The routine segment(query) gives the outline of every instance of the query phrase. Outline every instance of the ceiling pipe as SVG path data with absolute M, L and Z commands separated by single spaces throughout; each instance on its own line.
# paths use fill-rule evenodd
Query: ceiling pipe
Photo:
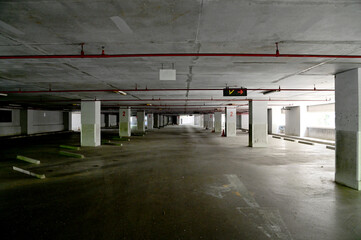
M 284 58 L 334 58 L 341 59 L 339 58 L 350 59 L 357 59 L 361 58 L 361 55 L 328 55 L 306 54 L 282 54 L 274 53 L 276 54 L 254 53 L 140 53 L 138 54 L 91 54 L 87 55 L 83 54 L 77 55 L 14 55 L 0 56 L 0 59 L 7 59 L 5 60 L 14 59 L 71 59 L 94 58 L 137 58 L 146 57 L 150 58 L 157 57 L 257 57 L 261 57 Z
M 43 93 L 63 93 L 84 92 L 153 92 L 160 91 L 158 92 L 167 91 L 223 91 L 224 88 L 220 88 L 214 89 L 216 88 L 208 89 L 203 88 L 201 89 L 185 89 L 181 88 L 179 89 L 79 89 L 59 90 L 55 90 L 51 89 L 47 90 L 27 91 L 20 90 L 12 91 L 0 91 L 1 93 L 8 94 L 20 94 Z M 247 88 L 248 91 L 278 91 L 276 92 L 285 91 L 296 91 L 305 92 L 310 91 L 308 92 L 322 91 L 320 92 L 331 91 L 329 92 L 336 91 L 333 89 L 319 89 L 315 88 L 305 89 L 307 88 L 299 89 L 287 88 L 283 89 L 279 88 L 270 89 L 252 88 Z
M 327 99 L 323 100 L 317 99 L 301 99 L 297 100 L 287 99 L 162 99 L 158 98 L 160 99 L 83 99 L 85 100 L 79 99 L 58 100 L 36 101 L 30 101 L 33 102 L 72 102 L 91 101 L 98 100 L 102 102 L 148 102 L 175 101 L 185 101 L 189 102 L 196 101 L 211 102 L 215 101 L 222 102 L 229 102 L 250 101 L 268 101 L 273 102 L 271 101 L 286 102 L 291 102 L 304 101 L 309 102 L 313 101 L 326 102 L 331 101 Z M 145 104 L 144 107 L 148 107 Z

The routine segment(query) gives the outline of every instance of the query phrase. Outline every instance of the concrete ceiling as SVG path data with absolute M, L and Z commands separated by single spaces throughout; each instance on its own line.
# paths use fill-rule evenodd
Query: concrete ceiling
M 104 45 L 105 54 L 155 53 L 275 53 L 275 43 L 278 42 L 281 54 L 306 54 L 361 55 L 361 0 L 274 0 L 237 1 L 233 0 L 184 0 L 180 1 L 150 0 L 96 0 L 50 0 L 44 1 L 0 0 L 0 56 L 29 55 L 69 55 L 80 54 L 80 44 L 84 43 L 85 54 L 100 54 Z M 122 89 L 185 89 L 237 87 L 258 88 L 334 88 L 334 73 L 361 67 L 361 59 L 297 58 L 206 57 L 139 57 L 133 58 L 87 59 L 0 59 L 0 91 L 44 91 L 49 90 Z M 222 96 L 222 90 L 214 91 L 181 91 L 153 91 L 131 92 L 124 96 L 112 92 L 14 93 L 0 99 L 0 105 L 17 104 L 25 106 L 67 109 L 78 108 L 79 99 L 120 100 L 138 100 L 134 101 L 106 101 L 102 103 L 104 108 L 119 105 L 139 106 L 157 112 L 160 108 L 178 112 L 184 111 L 184 105 L 189 105 L 189 111 L 200 111 L 200 105 L 221 106 L 228 104 L 248 104 L 240 101 L 191 101 L 191 99 L 234 99 Z M 312 92 L 284 91 L 263 95 L 261 91 L 249 91 L 247 99 L 282 100 L 269 103 L 281 105 L 299 104 L 301 100 L 323 100 L 314 104 L 330 98 L 334 102 L 334 92 Z M 174 64 L 177 71 L 177 81 L 159 81 L 159 70 L 163 66 L 168 69 Z M 152 99 L 184 99 L 181 101 L 138 101 Z M 164 107 L 157 105 L 182 105 Z M 157 106 L 143 106 L 150 103 Z

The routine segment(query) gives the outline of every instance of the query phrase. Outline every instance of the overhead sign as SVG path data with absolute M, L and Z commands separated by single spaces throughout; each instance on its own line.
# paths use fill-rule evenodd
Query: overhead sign
M 224 89 L 223 90 L 223 96 L 247 96 L 247 88 L 226 88 Z

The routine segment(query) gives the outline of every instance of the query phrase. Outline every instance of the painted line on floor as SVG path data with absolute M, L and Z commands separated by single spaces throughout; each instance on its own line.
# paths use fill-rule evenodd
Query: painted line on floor
M 130 138 L 128 138 L 122 137 L 124 138 L 117 137 L 113 137 L 112 140 L 123 141 L 130 141 Z
M 67 145 L 61 145 L 58 147 L 72 150 L 80 150 L 80 147 L 71 146 Z
M 256 201 L 253 196 L 251 196 L 249 192 L 242 182 L 239 179 L 236 175 L 230 174 L 232 175 L 226 175 L 227 178 L 230 184 L 229 183 L 229 187 L 235 190 L 241 195 L 243 199 L 249 207 L 251 207 L 255 208 L 260 207 L 258 203 Z
M 245 186 L 237 176 L 233 174 L 225 174 L 226 178 L 228 179 L 229 183 L 222 186 L 212 186 L 206 193 L 215 197 L 223 199 L 225 193 L 232 191 L 236 196 L 241 197 L 248 207 L 237 207 L 236 210 L 245 217 L 252 222 L 253 225 L 266 236 L 271 239 L 288 240 L 292 240 L 292 237 L 278 209 L 265 208 L 260 206 Z
M 314 143 L 302 141 L 298 141 L 298 143 L 310 145 L 314 145 Z
M 293 239 L 287 227 L 280 214 L 279 210 L 270 208 L 247 208 L 237 207 L 236 209 L 244 216 L 248 218 L 253 224 L 257 225 L 257 228 L 266 236 L 271 239 L 288 240 Z
M 19 172 L 35 177 L 39 179 L 43 179 L 46 178 L 44 174 L 43 175 L 34 173 L 27 170 L 26 170 L 13 166 L 13 170 Z
M 16 159 L 24 161 L 30 163 L 35 164 L 39 164 L 42 163 L 38 160 L 26 157 L 21 155 L 17 155 Z
M 63 151 L 59 151 L 59 154 L 65 156 L 77 158 L 85 158 L 84 155 L 70 152 Z
M 277 136 L 272 136 L 272 138 L 279 139 L 281 139 L 281 137 Z
M 335 146 L 326 146 L 326 148 L 331 150 L 335 150 Z
M 103 141 L 102 144 L 109 145 L 123 146 L 123 144 L 119 143 L 112 142 L 109 140 L 107 141 Z
M 295 140 L 294 139 L 286 138 L 282 138 L 287 141 L 295 142 Z

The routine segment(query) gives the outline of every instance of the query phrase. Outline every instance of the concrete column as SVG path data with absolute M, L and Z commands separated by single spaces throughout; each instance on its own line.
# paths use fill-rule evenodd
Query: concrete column
M 154 123 L 153 118 L 153 114 L 148 114 L 147 117 L 147 128 L 148 130 L 152 130 L 153 128 L 153 123 L 154 125 L 153 121 Z
M 128 109 L 119 109 L 119 136 L 122 137 L 130 137 L 131 135 L 131 109 L 127 108 Z
M 72 129 L 72 113 L 70 112 L 63 112 L 63 119 L 64 131 L 71 131 Z
M 265 101 L 249 101 L 249 146 L 252 147 L 266 147 L 268 142 L 268 137 L 267 130 L 268 132 L 267 123 L 267 102 Z
M 208 121 L 208 130 L 209 128 L 212 132 L 214 129 L 214 114 L 209 114 Z
M 159 119 L 160 121 L 159 114 L 155 114 L 153 115 L 154 119 L 153 117 L 154 123 L 154 128 L 159 128 L 160 127 L 160 123 Z
M 226 107 L 226 118 L 225 133 L 226 137 L 236 136 L 236 115 L 237 117 L 236 107 Z
M 101 112 L 100 114 L 101 108 L 101 102 L 99 101 L 82 101 L 81 104 L 81 122 L 82 126 L 81 133 L 81 146 L 93 146 L 93 147 L 101 145 Z
M 222 131 L 222 112 L 215 112 L 214 117 L 215 122 L 214 123 L 214 128 L 216 133 L 221 133 Z
M 203 125 L 205 129 L 209 129 L 208 128 L 209 114 L 204 114 L 203 116 L 203 120 L 204 124 Z
M 21 134 L 23 135 L 27 135 L 28 133 L 28 114 L 29 110 L 25 109 L 21 110 L 20 111 L 20 120 Z
M 237 115 L 236 120 L 236 128 L 238 129 L 242 129 L 242 114 L 238 114 L 240 115 Z
M 335 98 L 336 128 L 336 166 L 335 181 L 341 184 L 345 185 L 354 189 L 361 190 L 361 68 L 359 68 L 336 74 L 335 80 Z
M 202 128 L 206 127 L 204 125 L 204 116 L 205 115 L 201 114 L 199 116 L 199 126 Z
M 280 132 L 280 126 L 284 124 L 285 116 L 286 115 L 282 114 L 282 107 L 273 107 L 270 109 L 268 109 L 268 133 L 271 134 L 271 133 L 275 134 L 279 134 Z M 305 128 L 307 126 L 304 124 L 303 128 Z M 282 123 L 283 123 L 283 124 L 279 124 Z
M 285 134 L 288 135 L 298 136 L 302 137 L 306 136 L 306 132 L 307 128 L 306 126 L 307 116 L 307 107 L 305 106 L 296 106 L 298 107 L 293 107 L 287 108 L 285 115 Z
M 142 111 L 138 111 L 137 114 L 137 132 L 140 133 L 145 133 L 145 112 L 144 110 Z
M 110 121 L 109 116 L 109 114 L 108 113 L 104 113 L 104 116 L 105 128 L 108 128 L 110 126 L 109 121 Z

